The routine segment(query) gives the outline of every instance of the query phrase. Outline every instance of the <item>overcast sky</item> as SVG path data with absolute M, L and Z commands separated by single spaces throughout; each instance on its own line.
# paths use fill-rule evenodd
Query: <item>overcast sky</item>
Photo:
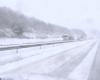
M 9 7 L 13 9 L 21 12 L 22 13 L 23 13 L 28 16 L 33 16 L 44 21 L 60 25 L 70 28 L 74 28 L 89 29 L 99 29 L 100 25 L 100 0 L 0 0 L 0 6 L 4 6 Z

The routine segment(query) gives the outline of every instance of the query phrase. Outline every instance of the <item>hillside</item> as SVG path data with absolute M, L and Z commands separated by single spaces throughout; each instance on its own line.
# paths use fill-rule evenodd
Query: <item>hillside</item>
M 14 38 L 31 38 L 29 37 L 33 38 L 34 36 L 37 37 L 42 37 L 51 36 L 55 36 L 59 35 L 68 34 L 70 35 L 70 30 L 67 29 L 59 26 L 57 25 L 52 24 L 48 23 L 46 23 L 37 19 L 33 18 L 29 18 L 25 16 L 22 14 L 20 14 L 11 10 L 11 9 L 3 7 L 4 8 L 0 8 L 0 39 L 1 37 Z

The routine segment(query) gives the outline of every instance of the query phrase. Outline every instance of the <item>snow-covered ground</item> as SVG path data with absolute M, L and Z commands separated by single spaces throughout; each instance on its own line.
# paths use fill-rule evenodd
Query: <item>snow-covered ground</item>
M 80 65 L 67 77 L 71 80 L 88 80 L 90 72 L 92 69 L 92 67 L 96 54 L 99 44 L 97 42 L 96 44 L 91 50 L 86 57 L 81 63 L 82 64 L 78 64 Z
M 1 63 L 3 60 L 5 64 L 1 64 L 0 67 L 0 76 L 2 77 L 11 79 L 16 80 L 67 80 L 65 79 L 72 80 L 87 80 L 87 75 L 84 75 L 90 73 L 89 72 L 97 49 L 97 47 L 99 43 L 97 43 L 93 40 L 88 40 L 86 41 L 74 42 L 59 44 L 46 46 L 42 46 L 42 48 L 38 47 L 24 49 L 20 49 L 18 50 L 18 54 L 16 54 L 16 49 L 15 51 L 13 50 L 0 52 L 0 56 L 2 56 Z M 7 60 L 7 54 L 11 55 Z M 12 62 L 8 61 L 10 58 Z M 84 71 L 82 74 L 82 71 L 83 69 Z M 15 57 L 17 57 L 17 61 L 16 59 Z M 78 76 L 78 72 L 80 73 Z M 84 76 L 84 79 L 82 79 L 83 77 Z M 88 63 L 87 61 L 88 59 Z M 84 69 L 86 69 L 85 71 Z
M 78 46 L 78 45 L 86 43 L 87 42 L 82 41 L 84 42 L 78 42 L 72 43 L 74 42 L 66 43 L 59 44 L 49 45 L 34 47 L 29 48 L 31 47 L 27 48 L 23 49 L 25 48 L 21 49 L 16 49 L 12 50 L 0 51 L 0 64 L 6 64 L 4 63 L 15 61 L 23 58 L 32 56 L 46 52 L 45 53 L 49 52 L 52 53 L 53 52 L 54 54 L 57 50 L 59 52 L 60 49 L 62 52 L 62 49 L 66 49 L 64 48 L 65 46 L 67 50 L 68 49 L 69 49 L 73 47 Z
M 11 62 L 11 61 L 15 61 L 18 60 L 16 61 L 23 60 L 24 63 L 26 61 L 22 59 L 24 59 L 32 61 L 35 59 L 34 58 L 37 60 L 41 59 L 41 56 L 43 56 L 43 58 L 46 57 L 56 55 L 56 54 L 65 50 L 66 50 L 79 46 L 84 45 L 88 43 L 88 41 L 85 42 L 81 42 L 69 43 L 65 43 L 53 45 L 38 47 L 29 48 L 23 49 L 19 49 L 16 53 L 16 50 L 1 51 L 0 52 L 0 58 L 1 56 L 0 61 L 1 64 L 5 64 Z M 32 57 L 32 60 L 31 59 L 30 57 Z M 29 64 L 29 61 L 28 62 Z
M 1 38 L 0 41 L 0 46 L 7 46 L 16 45 L 27 44 L 31 44 L 35 43 L 44 42 L 53 41 L 62 40 L 62 38 L 54 38 L 40 39 L 24 39 L 10 38 Z

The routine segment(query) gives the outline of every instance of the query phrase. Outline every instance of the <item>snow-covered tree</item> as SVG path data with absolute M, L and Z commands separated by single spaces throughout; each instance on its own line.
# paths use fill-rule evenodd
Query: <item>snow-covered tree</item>
M 79 29 L 72 29 L 71 32 L 74 38 L 74 40 L 83 40 L 87 38 L 87 36 L 85 32 Z

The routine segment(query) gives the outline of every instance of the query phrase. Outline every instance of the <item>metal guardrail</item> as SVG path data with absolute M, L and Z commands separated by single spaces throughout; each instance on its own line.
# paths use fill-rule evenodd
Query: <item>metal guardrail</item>
M 27 48 L 32 47 L 42 46 L 47 45 L 57 44 L 62 43 L 67 43 L 64 41 L 53 41 L 49 42 L 42 42 L 30 44 L 15 45 L 11 46 L 0 47 L 0 51 L 10 50 L 17 49 Z

